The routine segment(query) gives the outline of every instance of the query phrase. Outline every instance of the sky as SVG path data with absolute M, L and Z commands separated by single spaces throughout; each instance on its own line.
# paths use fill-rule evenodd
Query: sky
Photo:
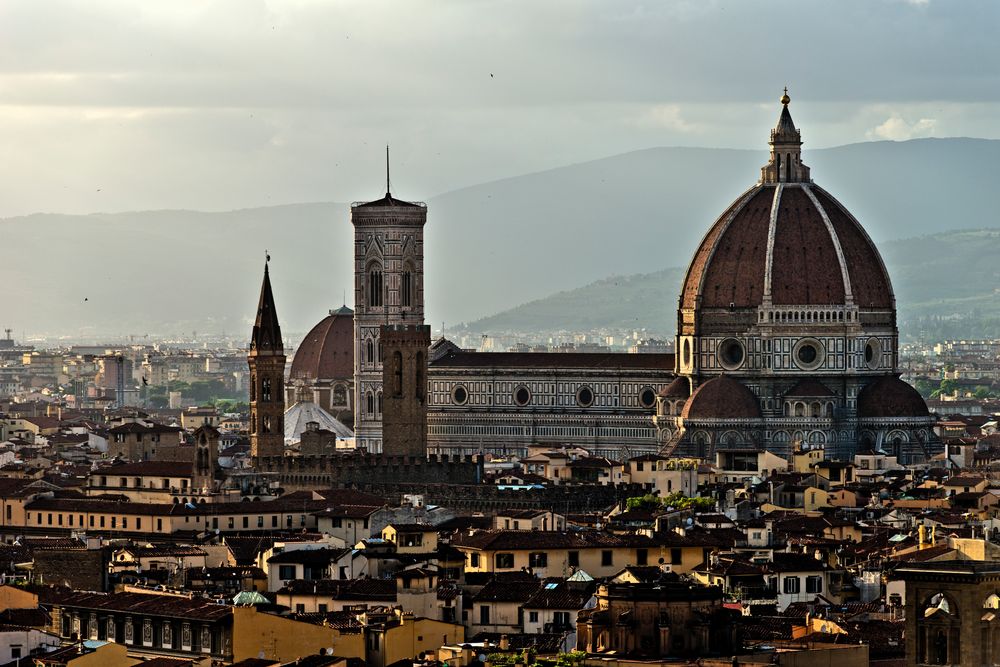
M 220 1 L 4 0 L 0 13 L 0 218 L 39 212 L 85 213 L 170 208 L 223 210 L 306 201 L 346 202 L 380 196 L 384 189 L 384 148 L 391 144 L 393 192 L 417 200 L 469 185 L 654 146 L 761 147 L 760 127 L 773 123 L 776 101 L 787 84 L 795 115 L 810 117 L 807 149 L 865 141 L 956 136 L 1000 138 L 1000 2 L 943 0 L 731 1 L 533 0 L 498 2 L 476 0 Z

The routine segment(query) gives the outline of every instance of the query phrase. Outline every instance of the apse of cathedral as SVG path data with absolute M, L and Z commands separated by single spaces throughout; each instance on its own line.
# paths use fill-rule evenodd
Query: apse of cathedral
M 675 370 L 677 377 L 659 396 L 655 420 L 667 452 L 713 459 L 717 452 L 753 452 L 764 449 L 786 458 L 798 446 L 824 448 L 827 458 L 846 459 L 863 450 L 886 451 L 908 464 L 940 450 L 925 403 L 917 391 L 899 378 L 895 298 L 882 258 L 861 225 L 839 201 L 812 181 L 809 168 L 801 162 L 801 134 L 792 121 L 786 90 L 777 124 L 770 134 L 770 157 L 756 184 L 739 196 L 708 230 L 688 268 L 678 303 Z
M 391 197 L 353 205 L 355 308 L 332 311 L 311 330 L 294 356 L 286 399 L 323 416 L 331 437 L 352 437 L 358 450 L 393 455 L 465 455 L 490 453 L 525 456 L 532 447 L 577 446 L 610 458 L 653 453 L 706 459 L 752 457 L 765 450 L 787 459 L 798 448 L 822 448 L 826 458 L 849 459 L 858 451 L 885 452 L 908 464 L 940 451 L 925 402 L 916 391 L 899 378 L 896 309 L 891 282 L 878 251 L 858 221 L 835 198 L 812 181 L 809 168 L 801 160 L 801 135 L 792 120 L 786 91 L 777 124 L 770 132 L 770 159 L 761 169 L 759 181 L 736 199 L 707 231 L 689 266 L 678 300 L 676 354 L 478 352 L 463 350 L 444 339 L 436 340 L 416 368 L 427 368 L 417 391 L 392 396 L 407 412 L 405 433 L 418 423 L 426 434 L 412 442 L 384 442 L 383 408 L 391 409 L 384 387 L 416 386 L 395 376 L 400 365 L 383 365 L 383 356 L 406 351 L 385 349 L 382 332 L 407 330 L 402 340 L 424 335 L 423 233 L 428 207 Z M 285 420 L 290 431 L 302 430 L 302 416 Z M 301 434 L 285 432 L 286 444 Z

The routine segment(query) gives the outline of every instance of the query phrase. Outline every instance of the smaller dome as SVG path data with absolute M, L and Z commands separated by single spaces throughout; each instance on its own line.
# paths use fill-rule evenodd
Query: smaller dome
M 681 419 L 761 419 L 761 413 L 757 399 L 748 388 L 738 381 L 726 375 L 721 375 L 706 382 L 698 387 L 686 403 L 681 414 Z
M 316 324 L 303 339 L 293 357 L 290 373 L 291 380 L 324 380 L 352 378 L 354 370 L 353 311 L 344 305 L 339 309 L 330 311 L 329 315 Z
M 659 391 L 658 397 L 662 398 L 673 399 L 688 398 L 690 394 L 690 384 L 686 377 L 676 377 L 671 383 Z
M 878 378 L 864 387 L 858 395 L 858 417 L 865 418 L 928 417 L 929 413 L 925 401 L 915 389 L 895 375 L 886 375 Z
M 800 381 L 783 395 L 787 397 L 828 397 L 835 396 L 834 392 L 817 380 L 813 378 L 807 378 Z

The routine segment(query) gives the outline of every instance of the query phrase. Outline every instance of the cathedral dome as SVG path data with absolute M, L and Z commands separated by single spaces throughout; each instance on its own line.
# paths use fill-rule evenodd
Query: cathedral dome
M 738 381 L 726 375 L 720 375 L 700 385 L 687 401 L 681 414 L 681 419 L 761 419 L 761 413 L 757 399 L 747 387 Z
M 860 418 L 896 418 L 927 417 L 929 413 L 925 401 L 914 388 L 894 375 L 885 375 L 868 384 L 859 392 L 857 400 L 858 414 Z
M 890 309 L 895 306 L 891 284 L 878 251 L 860 224 L 833 196 L 811 182 L 808 168 L 799 160 L 801 141 L 788 110 L 786 95 L 780 119 L 771 133 L 771 161 L 762 168 L 761 181 L 738 198 L 718 219 L 705 236 L 688 269 L 680 299 L 681 309 L 708 308 L 755 308 L 763 305 L 784 306 L 856 306 L 862 309 Z
M 353 353 L 353 311 L 345 305 L 331 313 L 313 327 L 304 338 L 295 353 L 289 374 L 292 380 L 301 379 L 345 379 L 353 377 L 354 370 Z

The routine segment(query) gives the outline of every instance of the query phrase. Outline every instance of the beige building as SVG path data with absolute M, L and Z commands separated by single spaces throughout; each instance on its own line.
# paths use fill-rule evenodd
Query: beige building
M 593 577 L 609 576 L 627 565 L 645 565 L 656 560 L 660 556 L 659 549 L 651 540 L 637 536 L 619 536 L 595 532 L 566 533 L 560 532 L 499 530 L 458 534 L 451 544 L 465 555 L 465 573 L 496 573 L 528 571 L 542 577 L 553 576 L 566 577 L 578 570 L 583 570 Z

